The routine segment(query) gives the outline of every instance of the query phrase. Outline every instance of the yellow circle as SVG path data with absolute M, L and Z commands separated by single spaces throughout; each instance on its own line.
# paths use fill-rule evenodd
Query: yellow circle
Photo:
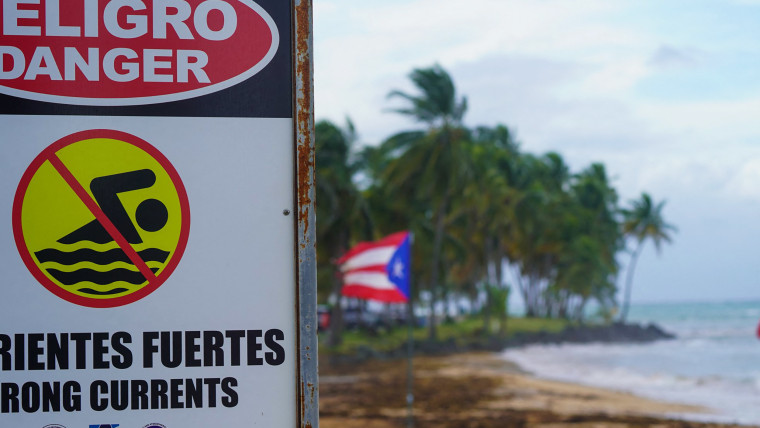
M 23 244 L 30 260 L 39 270 L 31 272 L 52 292 L 75 303 L 99 307 L 117 306 L 144 297 L 160 285 L 176 266 L 186 243 L 189 221 L 186 196 L 179 177 L 168 162 L 156 149 L 139 139 L 137 146 L 126 133 L 102 132 L 107 136 L 60 141 L 47 149 L 28 170 L 29 177 L 24 190 L 19 216 Z M 82 135 L 90 136 L 99 131 L 90 131 Z

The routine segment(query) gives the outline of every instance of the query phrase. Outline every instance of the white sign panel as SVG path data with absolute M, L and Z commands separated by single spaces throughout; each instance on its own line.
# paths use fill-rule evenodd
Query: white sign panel
M 1 0 L 0 83 L 0 266 L 0 426 L 19 428 L 155 428 L 233 426 L 296 426 L 298 422 L 298 372 L 296 296 L 293 85 L 290 45 L 292 7 L 288 2 L 237 0 L 110 0 Z

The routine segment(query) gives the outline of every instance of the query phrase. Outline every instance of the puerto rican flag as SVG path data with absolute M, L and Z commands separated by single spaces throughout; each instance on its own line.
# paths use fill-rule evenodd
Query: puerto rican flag
M 359 243 L 338 260 L 343 277 L 342 295 L 346 296 L 389 303 L 401 303 L 409 301 L 410 291 L 410 244 L 410 234 L 408 230 L 390 235 L 378 241 Z

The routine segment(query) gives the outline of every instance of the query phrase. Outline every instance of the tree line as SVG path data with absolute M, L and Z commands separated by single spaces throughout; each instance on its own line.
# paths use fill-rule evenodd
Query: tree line
M 412 70 L 409 76 L 417 92 L 391 91 L 387 97 L 400 100 L 403 106 L 392 111 L 412 118 L 421 127 L 396 133 L 379 143 L 356 150 L 357 132 L 350 120 L 342 127 L 325 120 L 316 123 L 316 169 L 318 280 L 321 300 L 340 301 L 341 278 L 334 261 L 358 241 L 375 239 L 400 230 L 413 231 L 413 282 L 415 291 L 427 290 L 431 306 L 452 296 L 487 296 L 481 312 L 489 329 L 493 315 L 499 318 L 499 333 L 505 332 L 509 292 L 519 292 L 526 306 L 526 316 L 583 320 L 588 303 L 596 301 L 604 314 L 613 317 L 619 306 L 617 299 L 619 272 L 618 255 L 625 251 L 628 240 L 636 245 L 630 256 L 621 315 L 624 321 L 628 308 L 634 266 L 644 243 L 650 239 L 659 251 L 662 242 L 670 242 L 674 227 L 665 221 L 661 213 L 665 202 L 654 202 L 647 192 L 624 208 L 603 164 L 597 162 L 573 173 L 559 153 L 534 154 L 523 151 L 510 128 L 505 125 L 466 127 L 462 121 L 467 110 L 467 97 L 460 97 L 449 74 L 440 65 Z M 437 337 L 436 311 L 430 311 L 429 337 Z

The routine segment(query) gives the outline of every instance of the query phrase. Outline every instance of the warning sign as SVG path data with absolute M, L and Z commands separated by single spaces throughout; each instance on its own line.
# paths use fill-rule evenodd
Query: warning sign
M 105 308 L 126 305 L 147 296 L 163 284 L 179 263 L 188 240 L 190 220 L 189 203 L 181 179 L 169 161 L 154 147 L 144 140 L 127 133 L 109 130 L 92 130 L 76 133 L 60 139 L 42 151 L 26 170 L 17 189 L 13 207 L 13 230 L 18 250 L 27 267 L 39 282 L 58 297 L 82 306 Z
M 254 0 L 0 0 L 0 245 L 0 427 L 91 426 L 206 428 L 220 426 L 304 427 L 318 425 L 316 306 L 314 144 L 313 130 L 312 1 Z

